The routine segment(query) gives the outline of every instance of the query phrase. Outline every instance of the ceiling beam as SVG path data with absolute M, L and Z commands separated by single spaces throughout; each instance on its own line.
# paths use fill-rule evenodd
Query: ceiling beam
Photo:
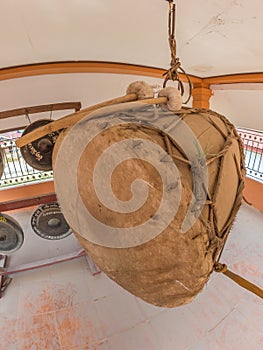
M 123 74 L 146 76 L 159 78 L 163 78 L 163 74 L 167 71 L 161 68 L 130 64 L 101 61 L 68 61 L 64 62 L 56 62 L 32 64 L 5 68 L 0 69 L 0 80 L 6 80 L 39 75 L 54 74 L 77 73 L 100 73 Z M 213 85 L 222 84 L 247 83 L 263 83 L 263 72 L 256 73 L 248 73 L 224 75 L 201 78 L 193 75 L 189 75 L 192 83 L 198 83 L 215 84 Z M 185 76 L 181 74 L 181 79 L 186 82 Z
M 242 74 L 235 74 L 218 76 L 203 78 L 202 77 L 202 82 L 208 84 L 212 85 L 223 84 L 247 83 L 263 83 L 263 73 L 246 73 Z
M 123 74 L 146 76 L 159 78 L 163 78 L 163 74 L 167 71 L 165 69 L 131 64 L 110 62 L 98 61 L 68 61 L 66 62 L 57 62 L 33 64 L 0 69 L 0 80 L 6 80 L 24 77 L 41 75 L 52 74 L 79 73 L 100 73 Z M 189 74 L 192 83 L 202 82 L 200 78 Z M 181 80 L 187 82 L 186 76 L 180 74 Z

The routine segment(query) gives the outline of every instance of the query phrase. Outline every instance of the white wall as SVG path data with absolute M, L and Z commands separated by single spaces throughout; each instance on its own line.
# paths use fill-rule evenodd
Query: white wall
M 31 219 L 32 215 L 38 206 L 12 211 L 6 213 L 16 220 L 21 227 L 24 233 L 24 242 L 21 248 L 16 252 L 10 255 L 9 262 L 9 266 L 14 267 L 23 264 L 34 262 L 45 259 L 47 259 L 81 250 L 81 247 L 74 235 L 72 234 L 63 239 L 59 240 L 49 240 L 39 237 L 33 230 L 31 226 Z
M 210 108 L 221 114 L 225 115 L 228 119 L 238 127 L 244 127 L 252 129 L 259 130 L 263 131 L 263 115 L 261 102 L 263 101 L 263 84 L 258 84 L 256 89 L 255 85 L 248 86 L 247 84 L 236 84 L 232 86 L 231 85 L 222 87 L 219 90 L 218 87 L 212 86 L 214 94 L 211 98 L 210 102 L 211 106 Z M 241 87 L 244 86 L 245 90 Z
M 109 99 L 124 95 L 129 84 L 137 80 L 143 80 L 150 84 L 163 86 L 163 79 L 152 78 L 148 77 L 129 75 L 110 74 L 83 73 L 69 74 L 47 75 L 22 78 L 0 81 L 0 111 L 30 106 L 60 102 L 80 101 L 83 108 L 103 101 Z M 28 125 L 28 121 L 24 116 L 0 120 L 0 130 L 21 126 Z M 66 115 L 71 111 L 54 112 L 53 116 L 55 120 L 59 116 Z M 32 121 L 39 119 L 39 115 L 31 116 Z M 49 118 L 49 112 L 41 116 Z
M 69 74 L 47 75 L 22 78 L 0 81 L 0 111 L 23 107 L 60 102 L 75 101 L 80 101 L 84 107 L 98 103 L 105 100 L 124 95 L 129 84 L 134 81 L 139 80 L 143 80 L 151 84 L 157 84 L 161 86 L 164 81 L 161 79 L 130 75 L 86 73 L 79 73 L 77 74 Z M 211 109 L 223 114 L 238 127 L 245 127 L 258 130 L 263 130 L 263 117 L 261 116 L 262 110 L 260 102 L 263 100 L 263 84 L 234 84 L 236 85 L 212 86 L 214 94 L 211 98 Z M 14 127 L 27 125 L 28 122 L 24 115 L 20 117 L 0 120 L 0 130 Z M 54 112 L 52 118 L 56 119 L 61 116 L 69 114 L 72 111 L 63 111 L 61 112 Z M 49 117 L 49 113 L 39 115 L 30 115 L 32 121 L 43 117 Z

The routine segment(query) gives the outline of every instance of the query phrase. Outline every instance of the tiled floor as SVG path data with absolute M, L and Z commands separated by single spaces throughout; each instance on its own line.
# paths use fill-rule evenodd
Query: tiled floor
M 47 268 L 17 275 L 0 301 L 0 350 L 169 350 L 218 350 L 263 350 L 263 303 L 259 298 L 244 290 L 226 277 L 219 274 L 213 274 L 204 291 L 190 304 L 179 308 L 167 309 L 152 306 L 131 295 L 109 279 L 103 274 L 91 276 L 84 258 Z M 244 204 L 240 211 L 226 246 L 222 259 L 232 269 L 262 287 L 263 267 L 263 215 Z

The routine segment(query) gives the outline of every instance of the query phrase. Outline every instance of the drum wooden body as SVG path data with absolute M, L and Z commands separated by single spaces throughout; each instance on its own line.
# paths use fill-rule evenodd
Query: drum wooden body
M 62 133 L 56 143 L 53 155 L 54 178 L 57 196 L 66 219 L 78 239 L 97 265 L 112 279 L 133 294 L 152 304 L 164 307 L 174 307 L 190 302 L 203 288 L 213 270 L 214 264 L 227 238 L 233 221 L 241 203 L 245 172 L 242 145 L 234 126 L 223 116 L 209 110 L 201 109 L 183 109 L 174 114 L 164 108 L 136 103 L 102 109 L 82 120 L 66 132 Z M 110 187 L 118 203 L 132 201 L 138 192 L 134 185 L 137 179 L 141 179 L 148 186 L 147 198 L 132 212 L 107 207 L 107 199 L 101 202 L 100 197 L 108 177 L 104 179 L 103 168 L 107 175 L 109 165 L 117 160 L 114 144 L 124 144 L 128 139 L 130 143 L 120 153 L 124 160 L 117 165 L 110 179 Z M 141 231 L 138 241 L 129 242 L 128 229 L 146 226 L 145 232 Z M 123 238 L 116 239 L 112 244 L 108 238 L 107 227 L 118 229 L 117 234 L 124 232 Z M 172 172 L 171 159 L 176 169 L 173 182 L 166 186 L 165 182 Z M 97 229 L 93 221 L 85 217 L 85 210 L 103 226 Z M 110 146 L 114 155 L 106 163 L 103 158 Z M 167 191 L 177 198 L 174 202 L 163 200 Z M 95 123 L 101 123 L 99 128 L 92 137 L 88 136 Z M 97 240 L 97 236 L 105 233 L 106 239 L 101 243 Z M 95 191 L 96 174 L 102 174 Z M 102 161 L 102 172 L 98 173 L 97 162 Z M 167 171 L 158 171 L 159 163 L 163 170 L 167 163 Z M 167 211 L 161 211 L 168 202 Z M 106 121 L 116 121 L 110 126 Z M 87 132 L 87 144 L 83 145 Z M 156 227 L 163 228 L 158 234 Z M 166 216 L 168 221 L 163 227 Z M 144 184 L 141 193 L 145 190 Z M 80 130 L 82 134 L 79 140 Z

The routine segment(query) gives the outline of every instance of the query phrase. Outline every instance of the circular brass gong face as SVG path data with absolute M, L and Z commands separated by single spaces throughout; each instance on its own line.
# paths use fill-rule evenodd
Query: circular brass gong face
M 31 225 L 35 233 L 41 237 L 45 239 L 52 240 L 59 240 L 69 236 L 72 232 L 61 211 L 58 202 L 46 204 L 41 205 L 36 209 L 31 218 Z
M 0 254 L 5 254 L 7 255 L 15 252 L 19 249 L 20 249 L 22 245 L 24 240 L 24 236 L 23 231 L 21 227 L 15 219 L 14 219 L 10 216 L 6 214 L 0 213 Z
M 55 143 L 60 131 L 56 131 L 42 137 L 42 138 L 36 140 L 22 147 L 21 150 L 22 155 L 25 160 L 31 167 L 35 169 L 44 171 L 48 171 L 52 170 L 52 156 L 53 150 Z M 23 136 L 38 128 L 47 124 L 53 120 L 42 119 L 44 120 L 39 120 L 30 124 L 24 131 L 22 136 Z

